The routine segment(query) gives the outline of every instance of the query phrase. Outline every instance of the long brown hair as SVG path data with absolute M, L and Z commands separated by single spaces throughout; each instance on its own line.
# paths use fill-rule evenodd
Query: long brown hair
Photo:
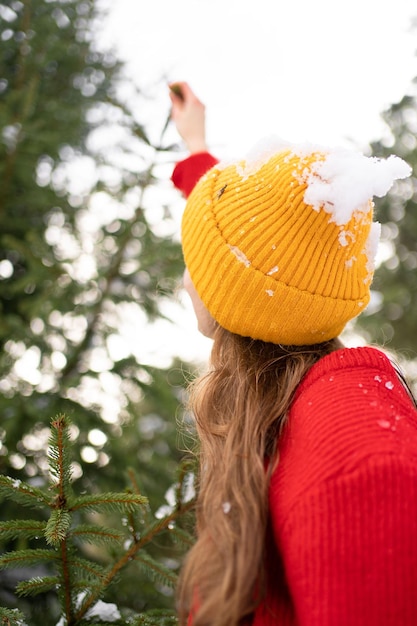
M 341 347 L 338 339 L 312 346 L 285 347 L 239 336 L 218 327 L 215 334 L 209 371 L 192 383 L 190 390 L 190 407 L 194 415 L 199 439 L 200 474 L 197 507 L 197 541 L 188 554 L 181 573 L 178 591 L 178 611 L 181 624 L 186 624 L 189 613 L 193 613 L 192 626 L 236 626 L 253 611 L 262 596 L 265 581 L 264 552 L 268 510 L 267 499 L 269 477 L 278 460 L 276 448 L 295 390 L 308 369 L 321 357 Z

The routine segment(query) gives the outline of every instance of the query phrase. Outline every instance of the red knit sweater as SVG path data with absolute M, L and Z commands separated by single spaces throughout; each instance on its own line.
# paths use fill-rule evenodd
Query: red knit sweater
M 288 424 L 279 445 L 280 461 L 272 477 L 269 491 L 270 525 L 267 550 L 270 578 L 266 597 L 255 613 L 252 626 L 417 626 L 417 413 L 388 358 L 377 349 L 366 347 L 340 350 L 325 357 L 312 367 L 300 385 L 290 410 Z M 188 195 L 197 180 L 215 161 L 210 155 L 203 153 L 177 164 L 172 181 Z

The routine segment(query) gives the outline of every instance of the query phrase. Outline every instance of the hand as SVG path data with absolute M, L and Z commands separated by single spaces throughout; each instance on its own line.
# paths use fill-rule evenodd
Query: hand
M 194 153 L 207 151 L 207 147 L 205 133 L 205 105 L 200 101 L 186 82 L 176 82 L 169 85 L 170 89 L 170 97 L 172 105 L 171 117 L 175 124 L 178 132 L 184 141 L 191 154 Z

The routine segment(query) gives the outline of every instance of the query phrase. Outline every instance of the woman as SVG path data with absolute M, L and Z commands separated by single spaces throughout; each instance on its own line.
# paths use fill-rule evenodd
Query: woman
M 192 299 L 201 332 L 214 339 L 209 371 L 192 385 L 190 400 L 200 440 L 200 477 L 197 511 L 197 539 L 184 564 L 179 589 L 179 622 L 202 626 L 235 626 L 239 624 L 294 626 L 413 626 L 417 621 L 417 409 L 387 356 L 373 347 L 344 348 L 338 337 L 345 325 L 368 305 L 378 227 L 372 220 L 372 195 L 384 195 L 395 179 L 409 175 L 409 167 L 396 157 L 381 162 L 342 150 L 328 151 L 318 147 L 269 146 L 234 164 L 221 164 L 207 151 L 203 105 L 185 82 L 171 89 L 172 117 L 191 154 L 174 168 L 173 182 L 188 197 L 181 230 L 186 270 L 183 282 Z

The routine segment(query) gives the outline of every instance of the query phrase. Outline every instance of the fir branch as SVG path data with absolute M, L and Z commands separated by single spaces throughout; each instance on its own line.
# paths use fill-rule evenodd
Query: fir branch
M 135 493 L 140 496 L 140 490 L 136 475 L 134 469 L 130 467 L 127 471 L 127 474 L 132 485 L 133 491 Z
M 130 561 L 135 558 L 137 553 L 146 545 L 152 541 L 156 535 L 168 528 L 180 513 L 185 513 L 193 508 L 195 502 L 191 501 L 181 506 L 181 511 L 175 511 L 147 529 L 146 533 L 142 536 L 140 540 L 134 543 L 112 567 L 104 575 L 102 583 L 102 589 L 106 588 L 115 578 L 123 567 Z M 75 616 L 76 620 L 81 620 L 85 615 L 91 606 L 96 602 L 100 595 L 98 591 L 92 594 L 85 600 Z
M 183 529 L 176 526 L 171 529 L 171 535 L 174 541 L 179 545 L 184 547 L 188 549 L 192 547 L 195 542 L 195 538 L 189 533 Z
M 98 565 L 95 564 L 91 561 L 78 557 L 68 557 L 68 564 L 77 575 L 84 573 L 90 580 L 90 578 L 102 581 L 107 578 L 107 571 Z M 102 592 L 103 587 L 104 586 L 100 587 Z
M 136 616 L 134 620 L 128 623 L 132 626 L 175 626 L 178 624 L 178 620 L 174 612 L 168 612 L 162 609 L 155 609 L 157 610 L 150 611 L 145 614 L 140 614 Z
M 78 580 L 73 580 L 71 583 L 71 591 L 73 592 L 77 591 L 85 594 L 87 589 L 90 593 L 96 593 L 99 597 L 103 592 L 103 587 L 101 583 L 95 584 L 92 579 L 87 578 L 81 578 Z
M 63 582 L 60 592 L 66 617 L 68 624 L 71 615 L 72 607 L 71 582 L 72 582 L 70 573 L 69 562 L 69 550 L 66 538 L 60 543 L 60 565 Z
M 162 519 L 157 519 L 156 522 L 148 526 L 142 533 L 140 540 L 131 547 L 128 552 L 129 558 L 134 558 L 136 552 L 148 544 L 158 535 L 164 531 L 172 528 L 172 524 L 179 515 L 179 511 L 175 510 Z M 181 513 L 185 512 L 191 507 L 192 503 L 189 503 L 183 507 Z
M 142 549 L 135 557 L 136 561 L 141 564 L 144 572 L 155 580 L 173 588 L 177 581 L 177 575 L 173 571 L 154 559 Z
M 97 511 L 99 510 L 129 512 L 133 512 L 138 507 L 142 507 L 146 505 L 148 501 L 145 497 L 137 494 L 121 493 L 115 493 L 109 492 L 107 493 L 92 495 L 84 495 L 75 499 L 70 508 L 71 511 L 85 509 Z
M 70 453 L 70 447 L 71 445 L 69 432 L 70 420 L 64 415 L 58 415 L 51 423 L 51 431 L 48 454 L 49 466 L 51 473 L 57 481 L 55 485 L 58 492 L 57 502 L 57 506 L 64 507 L 66 503 L 68 494 L 71 488 L 71 479 L 72 473 Z
M 137 542 L 140 537 L 140 531 L 138 528 L 139 519 L 136 511 L 127 513 L 128 527 L 131 533 L 131 537 L 133 542 Z M 132 487 L 127 490 L 128 493 L 134 493 L 140 496 L 140 490 L 136 474 L 133 468 L 128 468 L 127 473 L 132 486 Z M 150 511 L 149 502 L 143 507 L 142 516 L 139 522 L 145 523 L 145 519 L 149 518 Z
M 71 537 L 80 539 L 82 541 L 95 544 L 106 544 L 113 541 L 118 542 L 123 541 L 125 535 L 121 532 L 117 530 L 93 525 L 80 525 L 71 531 Z
M 50 506 L 51 502 L 44 492 L 21 481 L 4 475 L 0 475 L 0 497 L 2 496 L 24 506 L 28 506 L 34 508 L 38 506 Z
M 141 544 L 145 545 L 151 542 L 154 537 L 158 535 L 165 530 L 173 531 L 174 523 L 179 514 L 178 510 L 174 509 L 172 512 L 168 513 L 165 517 L 159 518 L 155 520 L 142 531 Z M 183 507 L 181 513 L 187 509 Z M 191 502 L 188 506 L 191 508 Z
M 46 522 L 33 520 L 13 520 L 5 522 L 0 522 L 0 538 L 4 541 L 20 538 L 30 540 L 28 539 L 38 538 L 43 535 L 46 527 Z
M 52 577 L 35 577 L 30 579 L 26 581 L 22 581 L 17 585 L 16 590 L 17 595 L 21 597 L 31 596 L 35 596 L 41 593 L 44 593 L 56 589 L 59 584 L 59 578 L 50 576 Z
M 48 543 L 60 549 L 60 567 L 63 579 L 62 594 L 64 609 L 67 621 L 69 621 L 72 611 L 71 583 L 70 558 L 70 551 L 67 540 L 67 536 L 71 523 L 71 518 L 67 504 L 71 496 L 71 478 L 72 474 L 70 450 L 71 446 L 69 431 L 70 421 L 65 415 L 58 415 L 51 423 L 51 433 L 49 441 L 48 459 L 50 471 L 57 481 L 54 486 L 57 491 L 57 495 L 53 505 L 54 509 L 49 518 L 45 532 L 45 536 Z
M 0 607 L 0 621 L 3 626 L 24 626 L 24 616 L 22 612 L 17 609 L 9 609 Z
M 45 537 L 48 544 L 57 548 L 66 537 L 71 523 L 71 515 L 64 509 L 57 509 L 53 510 L 47 523 L 45 531 Z
M 7 552 L 0 556 L 0 569 L 24 567 L 30 567 L 41 562 L 57 561 L 59 559 L 59 555 L 54 550 L 40 549 L 28 549 L 24 550 L 20 550 L 12 552 Z

